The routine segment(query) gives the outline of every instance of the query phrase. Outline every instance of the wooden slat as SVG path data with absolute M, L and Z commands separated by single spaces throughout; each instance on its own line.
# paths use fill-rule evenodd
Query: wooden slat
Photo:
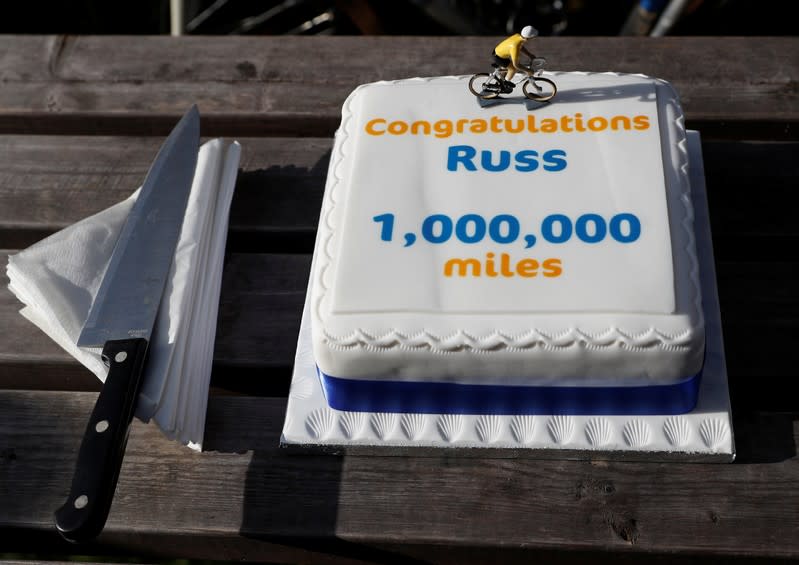
M 53 232 L 126 198 L 142 181 L 161 141 L 157 138 L 69 136 L 6 136 L 0 136 L 0 154 L 4 158 L 0 175 L 0 248 L 23 248 Z M 791 205 L 799 175 L 799 142 L 723 142 L 705 141 L 703 148 L 714 240 L 718 258 L 731 260 L 766 259 L 773 261 L 784 259 L 785 249 L 799 243 L 799 227 Z M 317 138 L 242 138 L 242 161 L 231 213 L 230 250 L 255 251 L 311 252 L 333 140 Z
M 142 182 L 163 139 L 155 138 L 32 136 L 0 136 L 0 153 L 3 165 L 0 175 L 0 248 L 24 248 L 45 236 L 108 207 L 130 195 Z M 242 246 L 265 250 L 257 245 L 273 234 L 281 250 L 291 251 L 291 236 L 311 251 L 333 140 L 312 138 L 298 139 L 265 138 L 261 139 L 241 139 L 242 155 L 231 217 L 232 239 Z M 283 232 L 282 241 L 276 232 Z
M 44 561 L 40 554 L 39 554 L 30 559 L 24 559 L 29 556 L 24 555 L 14 556 L 14 559 L 0 559 L 0 565 L 89 565 L 90 563 L 93 565 L 112 565 L 113 561 L 106 562 L 98 561 L 78 561 L 78 557 L 71 561 Z M 4 557 L 1 553 L 0 557 Z
M 287 394 L 310 266 L 310 255 L 244 255 L 228 256 L 225 262 L 215 352 L 214 385 L 240 391 L 254 391 L 260 394 Z M 42 332 L 18 313 L 22 305 L 7 288 L 8 281 L 4 269 L 0 275 L 0 323 L 4 329 L 0 347 L 0 388 L 19 388 L 39 390 L 98 390 L 98 382 L 95 376 L 81 366 Z M 8 251 L 0 251 L 0 264 L 5 265 Z
M 27 559 L 23 560 L 13 559 L 0 559 L 0 565 L 74 565 L 74 561 L 48 561 L 42 560 L 41 554 L 39 554 L 33 559 Z M 89 562 L 81 560 L 80 563 L 83 565 L 105 565 L 109 563 L 116 563 L 118 562 L 109 560 L 104 562 L 98 561 L 93 561 Z M 14 556 L 23 559 L 28 556 L 23 555 L 18 556 Z M 141 563 L 138 565 L 146 565 Z
M 489 64 L 489 54 L 499 38 L 432 37 L 428 38 L 375 37 L 365 38 L 330 37 L 228 38 L 198 37 L 45 37 L 20 39 L 0 36 L 0 53 L 6 52 L 0 97 L 0 131 L 40 133 L 97 133 L 164 134 L 191 103 L 198 103 L 203 114 L 206 135 L 330 135 L 337 124 L 343 100 L 358 84 L 386 79 L 479 72 Z M 689 122 L 703 126 L 707 134 L 733 136 L 747 130 L 771 137 L 797 137 L 796 124 L 799 119 L 797 38 L 665 38 L 655 41 L 645 38 L 563 38 L 536 38 L 533 51 L 548 58 L 548 68 L 562 70 L 641 72 L 671 81 L 681 94 Z
M 231 254 L 225 262 L 216 341 L 213 384 L 218 387 L 257 394 L 285 395 L 288 386 L 310 266 L 310 255 Z M 717 265 L 725 344 L 732 399 L 736 410 L 784 410 L 796 405 L 792 393 L 796 377 L 796 365 L 793 353 L 795 337 L 799 332 L 799 295 L 794 291 L 799 285 L 799 262 L 764 263 L 722 262 Z M 0 280 L 0 318 L 7 330 L 0 344 L 0 387 L 48 390 L 96 390 L 98 386 L 94 376 L 79 366 L 34 326 L 17 314 L 20 305 Z M 0 252 L 0 262 L 5 262 L 5 255 Z M 765 379 L 769 387 L 761 386 Z
M 196 454 L 164 439 L 152 425 L 134 424 L 109 522 L 97 545 L 83 550 L 94 554 L 109 548 L 135 548 L 139 555 L 280 561 L 309 558 L 300 548 L 317 542 L 330 551 L 376 560 L 402 562 L 401 555 L 416 556 L 421 547 L 433 544 L 450 552 L 426 551 L 442 562 L 475 562 L 492 555 L 491 562 L 525 561 L 541 552 L 562 557 L 570 551 L 613 551 L 636 560 L 697 555 L 799 558 L 799 420 L 796 413 L 744 417 L 735 420 L 739 464 L 703 464 L 494 460 L 442 457 L 337 457 L 321 455 L 289 455 L 277 448 L 285 404 L 282 400 L 225 397 L 210 400 L 205 454 Z M 28 549 L 33 539 L 55 541 L 50 515 L 67 493 L 71 470 L 85 422 L 95 397 L 92 393 L 23 392 L 0 391 L 0 533 L 11 551 Z
M 0 37 L 0 82 L 4 83 L 36 81 L 42 82 L 52 80 L 54 72 L 49 63 L 59 56 L 59 45 L 64 41 L 64 37 L 48 36 L 49 37 L 24 35 L 16 36 L 5 36 Z

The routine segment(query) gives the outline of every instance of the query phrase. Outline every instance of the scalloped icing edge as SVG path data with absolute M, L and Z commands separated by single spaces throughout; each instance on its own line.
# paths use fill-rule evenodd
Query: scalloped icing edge
M 434 353 L 449 354 L 465 351 L 487 353 L 501 351 L 518 351 L 541 348 L 553 351 L 567 351 L 575 347 L 596 349 L 620 346 L 637 350 L 657 349 L 684 350 L 691 348 L 687 343 L 693 334 L 704 329 L 698 263 L 693 229 L 694 213 L 691 202 L 688 172 L 688 154 L 684 115 L 676 92 L 668 81 L 638 73 L 557 71 L 543 73 L 552 76 L 564 74 L 585 76 L 598 75 L 645 78 L 668 90 L 669 96 L 662 106 L 670 105 L 677 110 L 678 116 L 673 123 L 676 129 L 680 193 L 679 200 L 685 209 L 681 223 L 687 235 L 685 248 L 690 266 L 689 275 L 694 288 L 693 312 L 694 326 L 680 333 L 671 335 L 652 326 L 639 334 L 612 326 L 593 334 L 576 327 L 567 327 L 562 334 L 550 336 L 534 328 L 515 338 L 496 328 L 480 338 L 460 329 L 449 336 L 438 336 L 423 329 L 410 335 L 395 329 L 380 335 L 373 335 L 365 328 L 357 328 L 347 334 L 335 335 L 325 330 L 326 346 L 331 350 L 349 350 L 358 348 L 370 351 L 410 350 L 424 348 Z M 362 89 L 372 86 L 434 81 L 444 79 L 462 79 L 470 75 L 447 75 L 435 77 L 418 77 L 361 84 L 350 93 L 342 107 L 342 122 L 335 135 L 334 154 L 331 158 L 328 175 L 334 180 L 325 193 L 320 220 L 328 232 L 318 234 L 316 245 L 321 250 L 311 276 L 321 290 L 313 299 L 313 310 L 317 319 L 323 319 L 321 309 L 329 288 L 325 283 L 325 275 L 333 258 L 329 247 L 336 228 L 331 222 L 342 180 L 339 170 L 346 155 L 344 149 L 352 118 L 351 103 Z M 561 344 L 565 337 L 568 343 Z

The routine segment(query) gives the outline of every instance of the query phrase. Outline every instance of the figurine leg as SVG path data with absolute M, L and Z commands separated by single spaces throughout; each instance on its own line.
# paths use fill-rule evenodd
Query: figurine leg
M 503 87 L 503 91 L 511 92 L 515 87 L 514 83 L 511 80 L 515 74 L 515 69 L 508 67 L 505 71 L 501 80 Z

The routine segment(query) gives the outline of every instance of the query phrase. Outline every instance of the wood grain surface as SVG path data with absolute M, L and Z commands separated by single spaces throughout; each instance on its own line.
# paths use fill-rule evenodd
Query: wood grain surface
M 210 400 L 205 453 L 199 455 L 164 439 L 153 425 L 134 424 L 112 512 L 96 551 L 108 546 L 148 548 L 142 555 L 170 555 L 187 550 L 186 556 L 229 559 L 297 559 L 286 546 L 304 546 L 308 540 L 327 539 L 393 555 L 423 558 L 419 548 L 429 545 L 446 546 L 454 552 L 445 562 L 469 562 L 467 547 L 491 548 L 498 563 L 503 561 L 503 549 L 551 550 L 557 548 L 618 552 L 621 557 L 716 555 L 773 558 L 795 555 L 799 548 L 795 517 L 799 503 L 798 414 L 757 414 L 736 420 L 739 465 L 463 459 L 448 457 L 345 457 L 287 454 L 277 447 L 285 406 L 284 399 L 221 397 Z M 0 506 L 0 524 L 25 523 L 27 529 L 45 532 L 50 528 L 52 510 L 66 494 L 70 470 L 60 463 L 74 458 L 87 414 L 96 396 L 90 393 L 0 391 L 0 483 L 6 503 Z M 188 535 L 197 546 L 178 541 Z M 288 554 L 274 549 L 277 540 Z M 771 450 L 763 450 L 763 442 L 771 442 Z M 378 561 L 382 555 L 365 555 Z
M 329 136 L 337 126 L 343 101 L 357 85 L 368 82 L 420 76 L 465 75 L 483 71 L 489 66 L 491 50 L 500 38 L 320 37 L 187 37 L 177 41 L 168 38 L 52 36 L 40 38 L 0 36 L 0 131 L 14 133 L 165 134 L 191 103 L 200 105 L 205 135 L 240 135 Z M 547 59 L 548 70 L 643 73 L 671 81 L 681 95 L 689 125 L 711 136 L 738 136 L 744 127 L 751 135 L 797 137 L 796 123 L 799 118 L 799 89 L 796 82 L 798 38 L 738 38 L 719 41 L 713 38 L 559 38 L 537 38 L 531 50 Z
M 548 69 L 640 72 L 670 80 L 680 92 L 690 127 L 701 131 L 738 458 L 733 465 L 705 464 L 504 460 L 444 457 L 347 457 L 290 455 L 277 448 L 332 140 L 345 96 L 359 83 L 413 76 L 474 73 L 486 67 L 495 38 L 299 37 L 147 37 L 0 36 L 0 259 L 128 196 L 141 182 L 162 139 L 188 105 L 197 101 L 203 114 L 203 135 L 236 137 L 243 145 L 224 268 L 205 452 L 199 455 L 164 439 L 152 425 L 135 424 L 106 532 L 80 554 L 106 558 L 186 558 L 311 563 L 695 563 L 766 563 L 799 559 L 799 405 L 795 391 L 794 336 L 799 333 L 799 230 L 792 198 L 799 181 L 799 38 L 538 38 L 533 51 L 548 57 Z M 58 541 L 51 515 L 66 494 L 80 438 L 100 384 L 21 315 L 3 272 L 0 276 L 0 549 L 57 561 L 77 550 Z

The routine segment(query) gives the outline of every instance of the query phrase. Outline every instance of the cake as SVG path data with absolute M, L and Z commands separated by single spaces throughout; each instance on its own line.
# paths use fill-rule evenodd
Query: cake
M 608 73 L 551 73 L 559 94 L 548 105 L 527 101 L 520 93 L 488 105 L 467 90 L 468 77 L 441 77 L 373 83 L 358 87 L 345 102 L 331 157 L 311 275 L 310 296 L 313 354 L 328 404 L 335 409 L 352 411 L 487 414 L 672 414 L 690 411 L 695 405 L 704 359 L 704 327 L 694 235 L 684 123 L 677 95 L 667 82 L 643 76 Z

